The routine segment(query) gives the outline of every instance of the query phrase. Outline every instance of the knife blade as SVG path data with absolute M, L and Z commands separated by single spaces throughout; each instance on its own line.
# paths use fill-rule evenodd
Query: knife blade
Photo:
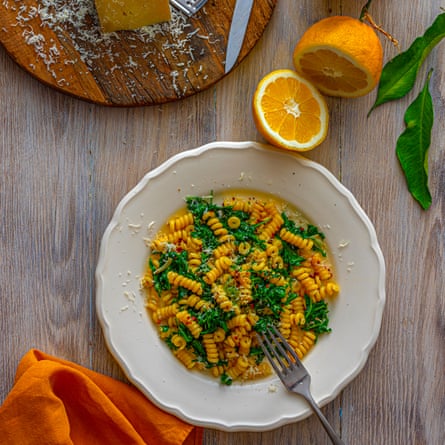
M 254 1 L 255 0 L 237 0 L 235 6 L 229 33 L 226 55 L 225 68 L 225 73 L 228 73 L 232 69 L 236 62 L 240 53 L 242 46 L 249 21 Z

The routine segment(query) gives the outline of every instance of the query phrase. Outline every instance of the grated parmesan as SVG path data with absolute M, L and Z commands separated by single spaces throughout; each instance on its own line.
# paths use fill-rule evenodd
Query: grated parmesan
M 125 34 L 125 41 L 130 49 L 138 46 L 142 43 L 147 45 L 147 50 L 138 56 L 137 61 L 134 54 L 128 54 L 122 46 L 120 33 L 115 32 L 106 34 L 101 32 L 97 15 L 93 0 L 37 0 L 37 5 L 23 4 L 23 0 L 2 0 L 3 7 L 15 13 L 15 23 L 10 24 L 9 27 L 20 27 L 25 43 L 33 47 L 37 58 L 43 63 L 53 78 L 57 79 L 55 64 L 60 62 L 60 58 L 65 52 L 60 43 L 46 40 L 40 29 L 49 28 L 63 41 L 69 37 L 81 61 L 90 68 L 96 64 L 112 66 L 105 74 L 112 74 L 116 70 L 125 69 L 129 73 L 147 69 L 142 73 L 143 77 L 152 76 L 157 62 L 165 60 L 168 54 L 168 64 L 171 69 L 170 73 L 157 73 L 158 79 L 163 80 L 167 74 L 177 95 L 185 94 L 184 87 L 179 88 L 178 79 L 180 75 L 182 81 L 188 82 L 189 69 L 195 61 L 202 56 L 202 49 L 195 48 L 191 40 L 193 36 L 216 41 L 214 36 L 206 34 L 205 30 L 194 28 L 187 17 L 173 8 L 170 21 L 145 27 Z M 74 64 L 79 61 L 70 53 L 64 64 Z M 152 44 L 167 36 L 163 40 L 160 48 Z M 200 75 L 202 71 L 201 67 L 194 75 Z M 58 79 L 59 84 L 63 84 L 66 79 Z M 36 65 L 30 62 L 29 66 L 32 70 Z M 188 56 L 188 62 L 184 62 L 184 54 Z M 3 27 L 4 32 L 9 31 Z

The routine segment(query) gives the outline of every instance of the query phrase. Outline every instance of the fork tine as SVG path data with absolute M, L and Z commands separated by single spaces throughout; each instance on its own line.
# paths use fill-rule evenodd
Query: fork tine
M 293 369 L 300 366 L 301 364 L 296 354 L 275 326 L 272 325 L 266 328 L 264 333 L 258 336 L 260 340 L 260 346 L 277 374 L 286 374 Z M 279 367 L 277 364 L 278 361 Z
M 268 333 L 275 341 L 276 345 L 282 354 L 284 354 L 287 359 L 288 357 L 286 352 L 290 354 L 295 361 L 288 360 L 290 365 L 294 364 L 298 366 L 303 366 L 298 356 L 294 350 L 289 344 L 277 328 L 273 324 L 267 328 Z M 280 340 L 282 341 L 277 341 L 277 336 Z
M 283 347 L 278 337 L 272 333 L 268 327 L 266 330 L 267 336 L 265 333 L 265 340 L 270 350 L 270 354 L 277 360 L 280 365 L 283 371 L 287 370 L 288 366 L 292 365 L 292 362 L 286 353 L 286 351 Z
M 260 345 L 262 349 L 269 361 L 269 362 L 275 371 L 278 376 L 281 376 L 281 370 L 274 360 L 270 351 L 271 349 L 272 351 L 272 345 L 269 340 L 265 335 L 266 334 L 262 334 L 257 336 L 260 340 Z M 281 367 L 284 368 L 283 363 L 280 363 Z

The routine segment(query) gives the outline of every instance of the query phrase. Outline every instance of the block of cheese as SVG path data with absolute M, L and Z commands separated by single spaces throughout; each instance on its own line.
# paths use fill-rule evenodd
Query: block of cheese
M 98 14 L 101 27 L 104 32 L 111 32 L 121 30 L 131 30 L 158 23 L 170 20 L 171 14 L 169 0 L 95 0 L 96 9 Z

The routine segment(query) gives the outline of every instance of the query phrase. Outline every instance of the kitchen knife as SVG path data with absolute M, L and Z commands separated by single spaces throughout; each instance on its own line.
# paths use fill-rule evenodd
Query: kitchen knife
M 229 33 L 226 55 L 225 68 L 225 73 L 228 73 L 232 69 L 236 62 L 242 46 L 249 21 L 254 1 L 255 0 L 237 0 L 235 6 Z

